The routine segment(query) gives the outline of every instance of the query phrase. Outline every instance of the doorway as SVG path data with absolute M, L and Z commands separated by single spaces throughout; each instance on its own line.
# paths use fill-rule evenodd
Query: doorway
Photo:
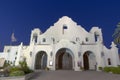
M 56 54 L 56 69 L 59 70 L 60 69 L 65 70 L 69 70 L 73 69 L 73 60 L 71 55 L 71 51 L 69 49 L 63 48 L 59 50 L 58 51 Z
M 93 53 L 90 51 L 86 51 L 83 56 L 83 61 L 84 65 L 83 63 L 84 67 L 84 70 L 96 70 L 96 66 L 97 66 L 96 62 L 96 58 L 94 54 L 95 53 Z
M 35 69 L 45 69 L 47 66 L 47 55 L 45 51 L 41 51 L 36 54 L 35 63 Z

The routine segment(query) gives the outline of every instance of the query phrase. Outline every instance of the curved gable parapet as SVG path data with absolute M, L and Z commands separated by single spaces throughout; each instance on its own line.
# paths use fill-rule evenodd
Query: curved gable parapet
M 96 32 L 98 34 L 102 34 L 101 28 L 97 27 L 92 27 L 92 30 L 91 28 L 90 33 L 95 33 Z
M 40 35 L 42 34 L 42 32 L 39 28 L 35 28 L 32 30 L 32 34 L 33 33 Z
M 77 23 L 75 22 L 70 18 L 66 16 L 63 16 L 63 17 L 59 19 L 55 24 L 54 22 L 54 25 L 49 27 L 43 34 L 39 35 L 38 41 L 40 41 L 37 43 L 42 43 L 43 40 L 44 44 L 49 44 L 55 41 L 56 42 L 58 42 L 62 39 L 66 39 L 70 41 L 74 41 L 82 43 L 86 42 L 89 43 L 94 43 L 94 39 L 92 34 L 86 31 L 81 25 L 77 25 Z
M 82 35 L 89 33 L 83 28 L 82 27 L 82 26 L 76 24 L 78 23 L 75 22 L 70 18 L 66 16 L 64 16 L 58 20 L 54 25 L 47 29 L 45 33 L 43 34 L 46 35 L 52 35 L 50 36 L 54 35 L 53 36 L 57 35 L 58 36 L 62 36 L 64 34 L 65 35 L 69 35 L 74 36 L 79 34 L 79 36 L 84 36 Z

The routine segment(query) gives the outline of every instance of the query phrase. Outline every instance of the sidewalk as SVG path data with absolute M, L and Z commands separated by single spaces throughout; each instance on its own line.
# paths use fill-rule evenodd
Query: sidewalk
M 116 74 L 102 72 L 92 71 L 81 71 L 83 72 L 78 71 L 64 70 L 58 70 L 56 71 L 40 71 L 36 72 L 36 75 L 31 79 L 29 80 L 120 80 L 120 75 Z

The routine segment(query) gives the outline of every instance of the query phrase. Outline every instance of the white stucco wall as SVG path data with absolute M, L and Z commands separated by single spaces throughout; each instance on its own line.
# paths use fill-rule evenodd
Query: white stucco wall
M 56 68 L 56 64 L 55 66 L 57 51 L 58 51 L 63 48 L 65 48 L 71 51 L 72 52 L 67 52 L 70 53 L 72 56 L 73 64 L 73 68 L 75 71 L 79 71 L 80 69 L 79 65 L 78 67 L 78 61 L 82 62 L 82 66 L 84 67 L 83 55 L 88 51 L 92 53 L 95 57 L 95 59 L 89 59 L 90 67 L 90 69 L 94 69 L 96 64 L 98 70 L 98 67 L 112 66 L 116 66 L 120 64 L 119 58 L 118 55 L 118 50 L 114 44 L 112 43 L 111 49 L 106 48 L 103 44 L 103 42 L 102 29 L 98 27 L 92 27 L 90 31 L 89 32 L 84 29 L 81 25 L 79 25 L 70 18 L 66 16 L 64 16 L 58 20 L 53 26 L 50 26 L 43 34 L 39 28 L 36 28 L 31 31 L 30 44 L 26 46 L 21 43 L 20 45 L 16 46 L 6 46 L 4 49 L 4 51 L 1 55 L 0 53 L 0 58 L 5 57 L 5 59 L 10 61 L 13 62 L 15 61 L 15 65 L 18 65 L 20 60 L 24 58 L 26 59 L 28 65 L 31 69 L 35 69 L 35 61 L 37 53 L 41 51 L 45 51 L 48 57 L 47 60 L 47 68 L 48 66 L 51 70 L 55 70 Z M 111 65 L 108 65 L 108 58 L 112 59 L 111 60 Z M 51 60 L 53 63 L 53 65 L 51 67 L 49 64 Z M 53 55 L 51 57 L 51 51 Z

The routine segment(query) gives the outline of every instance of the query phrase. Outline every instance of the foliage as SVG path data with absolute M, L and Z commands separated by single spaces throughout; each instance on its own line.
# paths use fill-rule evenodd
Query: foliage
M 27 67 L 25 67 L 21 68 L 22 72 L 23 70 L 25 74 L 27 74 L 33 72 L 33 70 L 32 70 Z
M 26 61 L 21 61 L 20 63 L 19 61 L 19 66 L 13 66 L 9 69 L 9 73 L 11 73 L 8 75 L 13 76 L 20 76 L 33 72 L 33 71 L 28 68 Z
M 97 67 L 100 69 L 98 70 L 103 70 L 103 68 L 101 67 Z
M 117 28 L 115 30 L 113 35 L 112 35 L 114 39 L 114 43 L 117 44 L 120 48 L 120 22 L 117 24 Z
M 20 71 L 21 70 L 20 67 L 18 67 L 14 66 L 10 68 L 9 70 L 10 74 L 11 72 Z
M 9 76 L 22 76 L 23 75 L 23 71 L 21 71 L 20 67 L 16 66 L 11 66 L 9 69 Z
M 110 72 L 111 71 L 111 67 L 104 67 L 104 71 L 106 72 Z
M 19 64 L 21 68 L 23 68 L 27 67 L 27 65 L 26 61 L 20 61 Z
M 120 67 L 104 67 L 104 71 L 107 72 L 111 72 L 115 74 L 120 74 Z
M 4 69 L 7 73 L 9 76 L 20 76 L 33 72 L 33 70 L 29 69 L 29 67 L 27 65 L 26 60 L 24 60 L 19 62 L 19 66 L 11 66 L 9 60 L 8 62 L 6 61 L 5 60 L 4 67 L 0 68 L 2 69 L 4 68 Z M 5 72 L 5 74 L 6 74 L 6 73 Z
M 25 74 L 24 71 L 16 70 L 18 71 L 14 71 L 10 73 L 10 76 L 23 76 Z
M 21 61 L 19 62 L 21 70 L 24 71 L 25 75 L 26 74 L 33 72 L 32 69 L 31 71 L 27 65 L 26 60 L 23 61 Z

